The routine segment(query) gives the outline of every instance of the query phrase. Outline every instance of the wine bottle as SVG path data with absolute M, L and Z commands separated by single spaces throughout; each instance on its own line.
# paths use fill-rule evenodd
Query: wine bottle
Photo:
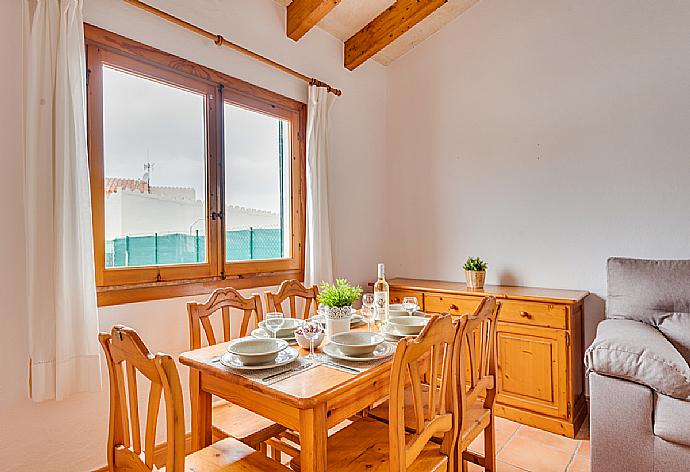
M 378 263 L 378 279 L 374 286 L 374 293 L 376 316 L 376 321 L 379 323 L 383 323 L 388 320 L 389 310 L 389 286 L 385 279 L 385 269 L 383 263 Z

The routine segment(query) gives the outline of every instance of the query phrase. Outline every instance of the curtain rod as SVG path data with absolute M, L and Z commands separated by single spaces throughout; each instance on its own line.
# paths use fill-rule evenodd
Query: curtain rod
M 188 22 L 156 8 L 139 0 L 124 0 L 125 2 L 157 16 L 213 41 L 217 46 L 226 46 L 238 52 L 284 72 L 293 76 L 312 85 L 325 88 L 330 92 L 338 96 L 342 94 L 341 90 L 337 89 L 322 81 L 309 77 L 272 60 L 232 42 L 227 40 L 223 36 L 214 34 Z

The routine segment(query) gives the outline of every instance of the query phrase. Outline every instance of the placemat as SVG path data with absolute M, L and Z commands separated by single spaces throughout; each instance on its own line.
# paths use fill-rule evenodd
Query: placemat
M 370 361 L 348 361 L 333 358 L 323 353 L 316 353 L 316 359 L 308 359 L 304 356 L 300 356 L 291 363 L 272 368 L 257 370 L 246 370 L 234 369 L 221 363 L 219 358 L 212 361 L 223 369 L 251 380 L 266 385 L 271 385 L 291 377 L 305 371 L 318 365 L 322 365 L 349 373 L 361 373 L 389 361 L 392 355 L 387 357 Z M 394 354 L 395 349 L 391 350 Z
M 353 370 L 361 373 L 389 361 L 393 356 L 395 352 L 395 347 L 396 343 L 386 342 L 386 344 L 392 345 L 392 355 L 379 359 L 368 361 L 350 361 L 332 358 L 326 354 L 322 353 L 317 354 L 319 362 L 328 367 L 341 370 L 349 373 L 353 373 Z
M 300 356 L 291 363 L 272 368 L 257 370 L 246 370 L 234 369 L 226 366 L 218 360 L 217 364 L 223 369 L 251 380 L 266 385 L 270 385 L 286 379 L 319 365 L 319 362 Z

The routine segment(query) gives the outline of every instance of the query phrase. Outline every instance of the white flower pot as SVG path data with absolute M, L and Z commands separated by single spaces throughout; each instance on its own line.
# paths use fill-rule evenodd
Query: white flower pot
M 335 334 L 350 331 L 351 311 L 351 306 L 346 307 L 336 307 L 328 308 L 326 314 L 326 335 L 330 337 Z

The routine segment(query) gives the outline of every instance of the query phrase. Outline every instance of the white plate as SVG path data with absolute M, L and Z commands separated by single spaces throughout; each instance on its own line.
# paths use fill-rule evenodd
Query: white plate
M 398 340 L 408 336 L 413 337 L 417 335 L 408 335 L 400 333 L 396 330 L 387 322 L 381 326 L 380 331 L 383 335 L 388 337 L 394 339 Z
M 349 356 L 342 353 L 338 347 L 330 343 L 329 343 L 322 347 L 322 352 L 336 359 L 350 361 L 370 361 L 384 358 L 393 355 L 395 351 L 395 346 L 384 342 L 377 347 L 371 355 L 357 357 Z
M 359 314 L 353 313 L 351 317 L 350 326 L 355 327 L 365 324 L 364 318 Z M 313 317 L 312 316 L 312 320 L 320 324 L 324 325 L 325 321 L 323 315 L 317 315 Z
M 280 352 L 274 361 L 270 363 L 258 365 L 246 365 L 242 364 L 238 357 L 231 353 L 227 352 L 220 358 L 220 363 L 231 368 L 241 370 L 256 370 L 267 369 L 287 364 L 295 360 L 299 355 L 296 349 L 289 347 Z
M 273 334 L 269 333 L 262 328 L 256 328 L 250 333 L 252 337 L 265 339 L 268 338 L 273 338 Z M 289 343 L 295 343 L 297 338 L 293 337 L 289 337 L 283 338 L 279 337 L 277 338 L 285 341 Z

